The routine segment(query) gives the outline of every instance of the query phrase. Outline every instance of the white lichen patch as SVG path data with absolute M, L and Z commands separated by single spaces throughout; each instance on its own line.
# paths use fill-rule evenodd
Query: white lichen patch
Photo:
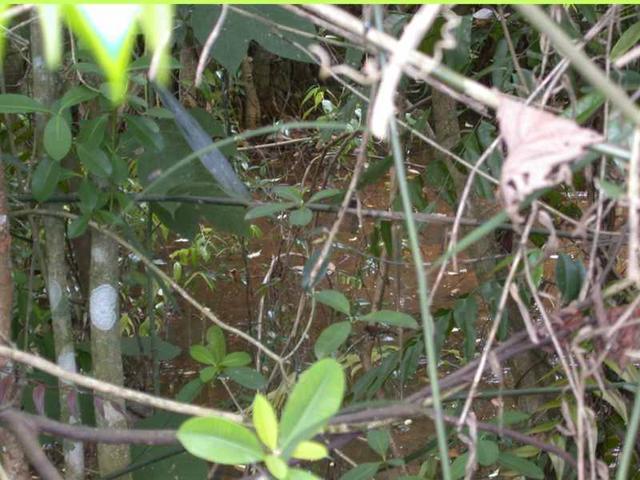
M 60 285 L 57 280 L 51 280 L 49 284 L 49 298 L 52 312 L 58 308 L 62 295 L 62 290 Z
M 92 258 L 92 262 L 97 263 L 105 263 L 107 260 L 107 255 L 104 249 L 99 247 L 93 247 L 91 253 Z
M 8 220 L 8 218 L 6 214 L 1 214 L 0 217 L 0 226 L 2 226 L 6 224 Z
M 102 284 L 94 289 L 91 293 L 90 298 L 90 316 L 91 322 L 98 330 L 107 331 L 114 327 L 117 319 L 117 292 L 114 287 L 108 284 Z

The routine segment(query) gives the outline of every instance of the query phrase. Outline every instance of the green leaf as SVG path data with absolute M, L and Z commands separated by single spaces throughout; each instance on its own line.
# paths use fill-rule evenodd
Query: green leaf
M 637 43 L 640 39 L 640 22 L 636 22 L 627 29 L 620 37 L 616 43 L 613 47 L 610 55 L 612 60 L 616 60 L 623 55 Z
M 244 387 L 249 389 L 256 390 L 263 388 L 267 382 L 263 375 L 256 370 L 248 367 L 229 367 L 224 370 L 224 372 L 230 379 Z
M 464 477 L 465 473 L 466 465 L 468 458 L 468 453 L 463 453 L 465 454 L 460 455 L 452 462 L 450 471 L 452 480 L 456 480 L 460 478 Z
M 181 425 L 177 433 L 178 439 L 185 449 L 195 456 L 211 462 L 228 465 L 254 463 L 264 459 L 264 454 L 260 443 L 255 435 L 249 430 L 243 426 L 221 418 L 211 417 L 207 418 L 193 418 L 188 420 Z
M 252 208 L 245 214 L 245 220 L 251 220 L 267 216 L 272 216 L 277 213 L 284 211 L 294 206 L 294 204 L 290 203 L 269 203 L 261 205 Z
M 614 200 L 619 200 L 625 197 L 626 193 L 625 189 L 621 186 L 617 184 L 610 182 L 606 180 L 596 179 L 596 183 L 598 187 L 604 194 L 607 197 Z
M 58 112 L 62 112 L 64 110 L 80 103 L 91 100 L 99 95 L 99 92 L 93 91 L 82 85 L 73 87 L 66 92 L 60 101 L 58 107 Z
M 202 345 L 194 345 L 190 347 L 189 353 L 191 357 L 195 360 L 201 363 L 209 365 L 216 365 L 217 363 L 211 351 Z
M 214 356 L 217 363 L 222 361 L 222 360 L 226 355 L 226 345 L 225 336 L 222 328 L 217 325 L 213 325 L 207 330 L 206 337 L 208 343 L 208 347 Z
M 559 253 L 556 263 L 556 282 L 559 289 L 565 302 L 568 303 L 577 298 L 581 289 L 583 279 L 585 275 L 585 269 L 581 262 L 574 260 L 567 254 Z
M 293 468 L 289 468 L 289 474 L 286 480 L 320 480 L 318 477 L 307 471 L 299 469 Z
M 302 194 L 297 188 L 290 186 L 277 186 L 273 188 L 273 193 L 277 196 L 281 198 L 298 204 L 302 203 L 303 199 Z
M 76 146 L 77 153 L 84 167 L 92 174 L 100 178 L 109 178 L 112 173 L 112 166 L 110 161 L 106 154 L 100 148 L 91 148 L 79 143 Z
M 264 395 L 257 393 L 254 400 L 253 407 L 253 423 L 258 437 L 264 445 L 272 451 L 276 451 L 278 436 L 278 422 L 275 411 L 269 401 Z
M 297 459 L 309 461 L 316 461 L 324 458 L 328 456 L 328 451 L 327 447 L 323 444 L 318 442 L 312 441 L 303 441 L 297 444 L 292 454 L 292 457 Z
M 36 200 L 40 202 L 44 201 L 50 197 L 54 192 L 59 181 L 62 170 L 59 163 L 47 157 L 45 157 L 38 163 L 34 172 L 31 184 L 33 194 Z
M 464 335 L 464 351 L 465 359 L 469 360 L 474 357 L 476 337 L 476 330 L 475 326 L 477 317 L 478 308 L 477 303 L 473 297 L 465 297 L 457 300 L 455 304 L 453 315 L 455 323 L 462 331 Z
M 505 467 L 529 478 L 538 479 L 542 480 L 545 478 L 543 470 L 534 463 L 506 452 L 501 452 L 498 457 L 498 463 Z
M 79 237 L 84 234 L 88 226 L 89 220 L 90 218 L 88 214 L 84 214 L 79 217 L 75 218 L 68 226 L 68 238 L 73 239 Z
M 160 135 L 158 126 L 154 121 L 149 118 L 132 115 L 127 115 L 126 118 L 127 125 L 132 131 L 137 141 L 146 149 L 158 152 L 162 151 L 164 147 L 164 138 Z
M 174 119 L 173 113 L 169 110 L 165 108 L 161 107 L 150 107 L 145 113 L 146 115 L 157 118 L 164 119 Z
M 72 139 L 72 135 L 66 120 L 60 115 L 54 115 L 48 121 L 44 129 L 43 144 L 46 151 L 52 159 L 59 161 L 68 153 L 71 147 Z
M 298 442 L 311 438 L 323 428 L 327 420 L 337 412 L 341 405 L 345 387 L 345 375 L 339 363 L 332 359 L 324 359 L 317 362 L 301 375 L 286 403 L 283 411 L 280 426 L 280 440 L 279 444 L 283 452 L 289 452 Z
M 247 352 L 241 351 L 239 352 L 233 352 L 225 356 L 221 364 L 224 367 L 238 367 L 245 366 L 251 363 L 251 357 Z
M 313 215 L 312 211 L 308 208 L 304 207 L 291 211 L 289 215 L 289 221 L 292 226 L 306 226 L 312 221 Z
M 344 193 L 344 190 L 338 189 L 332 188 L 334 189 L 328 189 L 319 191 L 315 193 L 309 198 L 308 203 L 318 202 L 325 199 L 335 197 Z
M 283 461 L 280 457 L 272 455 L 268 455 L 264 460 L 265 464 L 270 472 L 275 478 L 279 480 L 283 480 L 287 478 L 288 472 L 288 467 L 287 463 Z
M 418 329 L 419 325 L 414 318 L 407 314 L 400 312 L 388 310 L 379 310 L 357 318 L 359 320 L 372 323 L 380 323 L 388 326 L 405 328 Z
M 348 321 L 344 321 L 333 324 L 323 330 L 316 341 L 314 348 L 314 352 L 317 358 L 320 359 L 333 354 L 347 339 L 351 331 L 351 323 Z
M 219 372 L 219 368 L 216 366 L 210 366 L 202 369 L 199 373 L 199 378 L 201 382 L 206 383 L 211 381 L 215 378 L 216 378 Z
M 494 464 L 497 460 L 500 453 L 498 446 L 494 441 L 486 440 L 478 440 L 477 445 L 477 459 L 479 464 L 486 467 Z
M 0 113 L 33 113 L 38 112 L 47 113 L 51 113 L 50 110 L 37 101 L 27 96 L 19 94 L 0 94 Z
M 389 434 L 387 430 L 370 430 L 367 434 L 367 441 L 370 447 L 377 453 L 382 457 L 385 458 L 389 447 L 390 440 Z
M 101 144 L 105 136 L 108 118 L 106 113 L 96 118 L 89 120 L 80 121 L 80 127 L 77 139 L 77 143 L 82 144 L 89 149 L 95 149 Z
M 324 304 L 332 308 L 337 311 L 342 313 L 348 316 L 350 315 L 350 305 L 348 299 L 341 292 L 334 290 L 324 290 L 315 292 L 314 297 L 317 302 Z
M 382 463 L 376 462 L 371 462 L 369 463 L 363 463 L 350 470 L 346 473 L 340 477 L 340 480 L 368 480 L 374 478 L 381 464 Z
M 80 210 L 84 213 L 90 213 L 94 211 L 98 203 L 99 195 L 99 191 L 96 185 L 92 184 L 88 179 L 83 179 L 79 186 L 78 191 L 80 202 L 79 206 Z

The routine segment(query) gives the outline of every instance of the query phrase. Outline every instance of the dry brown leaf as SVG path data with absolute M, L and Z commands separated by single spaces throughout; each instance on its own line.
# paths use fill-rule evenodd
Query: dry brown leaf
M 570 164 L 585 151 L 589 145 L 602 141 L 601 135 L 592 130 L 580 127 L 575 122 L 524 104 L 502 95 L 497 113 L 500 130 L 505 142 L 508 153 L 503 165 L 500 183 L 500 192 L 506 211 L 514 222 L 521 222 L 522 218 L 518 213 L 519 205 L 525 198 L 536 190 L 571 181 Z

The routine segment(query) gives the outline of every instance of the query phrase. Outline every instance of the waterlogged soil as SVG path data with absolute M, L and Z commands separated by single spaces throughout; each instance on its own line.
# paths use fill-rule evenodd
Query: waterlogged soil
M 262 342 L 279 353 L 291 334 L 302 290 L 301 285 L 303 267 L 308 255 L 303 245 L 290 240 L 293 235 L 305 235 L 304 231 L 290 229 L 284 220 L 261 220 L 257 223 L 262 233 L 261 237 L 247 239 L 243 250 L 237 240 L 229 239 L 221 253 L 199 267 L 216 279 L 211 289 L 203 280 L 195 280 L 188 288 L 195 298 L 225 322 L 256 337 L 259 327 L 256 323 L 263 299 Z M 361 307 L 365 313 L 369 311 L 379 278 L 376 262 L 369 256 L 357 252 L 367 252 L 368 241 L 375 226 L 375 221 L 348 216 L 341 229 L 337 239 L 338 246 L 332 250 L 328 272 L 317 288 L 331 288 L 343 292 L 355 308 Z M 180 312 L 167 318 L 163 327 L 166 340 L 182 348 L 183 354 L 162 368 L 162 390 L 169 395 L 174 395 L 187 382 L 197 377 L 200 366 L 189 357 L 188 350 L 191 345 L 202 342 L 210 323 L 194 308 L 181 302 Z M 385 291 L 383 308 L 400 309 L 420 321 L 415 272 L 407 246 L 403 245 L 400 261 L 389 265 L 389 282 Z M 456 298 L 477 286 L 472 264 L 466 262 L 463 253 L 458 271 L 447 271 L 433 299 L 432 309 L 451 307 Z M 367 446 L 366 437 L 356 439 L 346 446 L 324 466 L 323 478 L 337 478 L 350 468 L 350 461 L 358 463 L 380 461 L 380 457 Z M 395 453 L 403 456 L 410 453 L 433 437 L 433 425 L 428 419 L 416 419 L 394 427 L 392 431 Z M 314 359 L 313 346 L 320 332 L 333 322 L 343 320 L 326 307 L 319 304 L 312 324 L 294 362 L 295 370 L 302 371 Z M 441 225 L 424 225 L 420 231 L 420 246 L 425 263 L 433 262 L 442 254 L 449 234 L 449 227 Z M 208 386 L 198 399 L 198 403 L 219 408 L 235 409 L 226 388 L 217 382 L 216 386 Z M 389 201 L 388 188 L 368 188 L 359 195 L 364 208 L 386 209 Z M 454 332 L 443 350 L 445 356 L 451 356 L 451 365 L 459 365 L 463 339 L 460 332 Z M 405 396 L 428 383 L 422 357 L 416 376 L 402 390 Z M 497 414 L 499 405 L 483 400 L 474 409 L 479 418 L 491 418 Z M 351 339 L 352 352 L 356 353 L 370 333 L 357 324 Z M 314 233 L 321 233 L 331 227 L 336 214 L 317 214 Z M 255 349 L 234 336 L 228 336 L 228 351 L 245 350 L 255 357 Z M 253 393 L 228 381 L 228 386 L 245 406 L 250 402 Z M 398 345 L 399 340 L 397 331 L 385 331 L 374 343 Z M 487 324 L 486 312 L 480 311 L 477 326 L 480 339 Z M 406 472 L 396 469 L 378 474 L 377 478 L 394 478 Z M 320 249 L 322 235 L 305 238 L 314 249 Z M 167 263 L 169 251 L 184 248 L 185 242 L 178 239 L 175 244 L 167 246 Z M 437 203 L 436 212 L 453 215 L 447 204 Z M 301 331 L 309 317 L 306 309 L 296 330 Z M 413 462 L 406 473 L 415 474 L 420 462 Z M 232 478 L 232 471 L 226 470 L 214 478 Z M 261 285 L 272 265 L 271 279 L 267 286 Z M 385 393 L 387 399 L 397 398 L 398 390 Z M 429 274 L 429 284 L 433 285 L 436 271 Z M 271 372 L 263 366 L 262 372 L 267 378 Z M 405 342 L 410 333 L 403 333 Z

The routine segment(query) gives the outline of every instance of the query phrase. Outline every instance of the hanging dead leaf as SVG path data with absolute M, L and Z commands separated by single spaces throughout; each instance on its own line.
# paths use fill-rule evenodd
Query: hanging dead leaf
M 500 130 L 505 142 L 508 153 L 503 165 L 500 183 L 500 192 L 506 210 L 513 222 L 521 222 L 522 218 L 518 213 L 520 202 L 536 190 L 571 181 L 570 164 L 585 151 L 589 145 L 602 141 L 602 137 L 595 131 L 578 126 L 575 122 L 527 105 L 502 95 L 497 113 Z

